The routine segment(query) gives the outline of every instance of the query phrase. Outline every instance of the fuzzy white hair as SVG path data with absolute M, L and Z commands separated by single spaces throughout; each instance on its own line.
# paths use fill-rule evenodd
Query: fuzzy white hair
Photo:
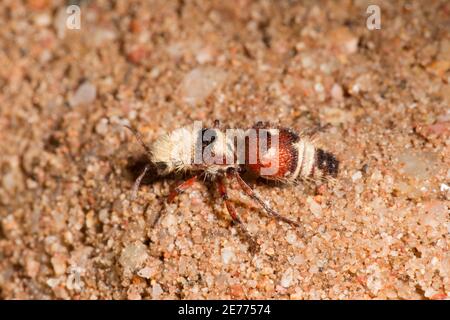
M 174 171 L 187 171 L 194 170 L 197 165 L 207 165 L 205 169 L 206 174 L 214 174 L 221 170 L 225 170 L 229 167 L 237 166 L 232 163 L 228 165 L 222 162 L 225 159 L 234 159 L 234 145 L 222 131 L 214 129 L 214 132 L 210 132 L 215 138 L 206 151 L 202 149 L 201 139 L 202 129 L 191 126 L 187 126 L 175 130 L 167 134 L 160 136 L 153 144 L 151 148 L 151 161 L 160 167 L 160 174 L 168 174 Z M 206 163 L 212 159 L 220 162 Z M 207 150 L 211 154 L 206 154 L 206 160 L 204 157 Z M 213 158 L 209 157 L 212 153 L 216 156 Z
M 164 165 L 164 169 L 159 173 L 166 174 L 175 171 L 185 170 L 186 171 L 192 169 L 194 152 L 197 139 L 199 132 L 192 127 L 182 127 L 159 137 L 153 144 L 151 148 L 151 161 L 157 165 L 162 164 Z
M 314 165 L 315 159 L 315 148 L 313 144 L 308 140 L 303 138 L 293 146 L 298 150 L 297 167 L 295 171 L 292 176 L 293 181 L 298 177 L 305 177 L 309 176 L 311 172 Z

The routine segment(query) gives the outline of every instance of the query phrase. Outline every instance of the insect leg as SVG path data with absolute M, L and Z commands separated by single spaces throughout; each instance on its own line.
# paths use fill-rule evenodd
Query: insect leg
M 198 175 L 195 176 L 185 181 L 173 189 L 170 193 L 168 197 L 168 201 L 170 204 L 174 200 L 176 196 L 187 190 L 189 188 L 197 181 L 198 177 Z
M 274 218 L 292 225 L 296 227 L 300 227 L 300 226 L 297 222 L 290 219 L 282 216 L 275 211 L 255 193 L 253 189 L 242 179 L 238 172 L 234 171 L 231 171 L 230 174 L 235 177 L 239 184 L 241 188 L 245 193 L 262 207 L 268 214 Z
M 149 157 L 151 157 L 151 151 L 149 147 L 145 144 L 141 135 L 137 130 L 130 126 L 126 125 L 124 126 L 129 129 L 135 136 L 138 141 L 142 146 L 146 152 Z
M 139 187 L 143 178 L 147 172 L 149 170 L 150 166 L 148 163 L 144 168 L 143 172 L 139 175 L 137 179 L 136 179 L 132 189 L 131 199 L 133 200 L 136 198 Z
M 311 141 L 315 141 L 317 138 L 318 134 L 327 130 L 332 126 L 329 124 L 325 124 L 327 125 L 317 125 L 310 130 L 304 131 L 303 134 L 307 136 L 308 136 Z
M 238 215 L 233 204 L 229 199 L 227 189 L 225 184 L 224 177 L 219 177 L 217 181 L 218 190 L 221 197 L 225 203 L 227 210 L 230 215 L 232 219 L 241 229 L 247 241 L 249 242 L 251 251 L 254 252 L 258 251 L 259 246 L 257 243 L 248 231 Z

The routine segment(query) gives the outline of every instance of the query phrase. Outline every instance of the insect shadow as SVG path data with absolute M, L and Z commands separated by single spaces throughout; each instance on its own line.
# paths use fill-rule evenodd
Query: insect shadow
M 131 183 L 135 182 L 142 173 L 145 167 L 148 168 L 140 183 L 142 185 L 151 185 L 155 183 L 164 181 L 170 184 L 172 189 L 181 182 L 192 176 L 190 173 L 171 173 L 164 176 L 158 175 L 157 168 L 150 163 L 146 154 L 137 154 L 139 155 L 128 156 L 125 175 Z M 211 207 L 214 213 L 219 220 L 227 220 L 225 215 L 220 212 L 214 205 L 220 196 L 213 179 L 207 178 L 202 181 L 206 187 L 207 195 L 204 199 Z M 259 251 L 259 246 L 255 240 L 248 233 L 241 223 L 231 220 L 230 224 L 234 226 L 238 229 L 238 235 L 241 241 L 248 243 L 250 252 L 254 254 Z M 244 179 L 254 184 L 265 184 L 272 186 L 285 187 L 278 182 L 260 178 L 250 172 L 243 172 Z M 151 225 L 155 226 L 165 213 L 163 208 L 157 215 Z M 256 206 L 252 208 L 265 216 L 270 217 L 264 210 Z M 233 200 L 241 206 L 247 206 L 248 204 L 235 199 Z M 164 204 L 167 200 L 167 197 L 163 196 L 162 201 Z
M 133 183 L 142 173 L 145 167 L 150 165 L 140 184 L 143 185 L 152 185 L 158 182 L 169 182 L 172 188 L 177 185 L 181 181 L 183 181 L 191 176 L 189 173 L 172 173 L 164 176 L 158 175 L 157 168 L 150 163 L 146 154 L 139 154 L 137 155 L 128 156 L 124 175 L 129 182 Z M 214 205 L 220 196 L 215 187 L 214 182 L 210 179 L 204 179 L 203 182 L 205 184 L 207 192 L 207 196 L 204 200 L 213 208 L 213 212 L 219 220 L 226 219 L 225 216 L 215 209 Z M 242 225 L 232 220 L 230 223 L 238 229 L 238 234 L 240 239 L 248 243 L 250 252 L 255 253 L 259 251 L 256 245 L 246 232 L 246 230 L 241 230 Z M 153 222 L 151 226 L 155 226 L 164 214 L 162 209 Z M 255 181 L 259 179 L 248 173 L 247 178 Z M 163 196 L 162 201 L 167 202 L 167 197 Z
M 143 172 L 147 166 L 147 170 L 140 183 L 140 185 L 152 185 L 157 182 L 161 182 L 166 181 L 173 185 L 183 181 L 183 180 L 194 175 L 182 172 L 174 172 L 164 175 L 158 174 L 157 167 L 150 162 L 146 154 L 142 153 L 143 154 L 132 155 L 127 157 L 127 163 L 125 167 L 125 172 L 124 176 L 129 182 L 134 183 Z
M 133 183 L 142 173 L 145 167 L 149 165 L 149 161 L 148 157 L 144 154 L 139 154 L 137 155 L 129 156 L 127 160 L 126 171 L 126 179 Z M 162 177 L 157 174 L 157 170 L 155 166 L 150 166 L 147 172 L 143 178 L 140 184 L 150 185 L 158 181 L 164 180 L 168 177 Z

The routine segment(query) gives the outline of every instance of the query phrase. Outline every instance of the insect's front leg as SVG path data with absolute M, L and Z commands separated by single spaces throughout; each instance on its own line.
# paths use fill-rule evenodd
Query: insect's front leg
M 226 206 L 227 210 L 231 217 L 234 222 L 239 226 L 250 245 L 250 251 L 255 252 L 259 251 L 259 246 L 255 240 L 248 231 L 247 229 L 238 215 L 233 204 L 229 199 L 227 188 L 225 182 L 225 176 L 219 176 L 216 182 L 217 183 L 218 191 Z
M 198 179 L 199 175 L 197 175 L 187 180 L 180 184 L 172 190 L 169 194 L 168 199 L 168 203 L 172 203 L 176 196 L 180 194 L 190 188 Z

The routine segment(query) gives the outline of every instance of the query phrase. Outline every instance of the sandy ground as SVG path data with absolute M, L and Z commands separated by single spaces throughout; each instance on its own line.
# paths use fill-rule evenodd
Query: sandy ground
M 20 1 L 5 0 L 0 5 L 0 279 L 0 297 L 4 299 L 226 299 L 442 299 L 450 296 L 449 207 L 450 2 L 446 1 L 168 1 L 81 1 L 81 30 L 66 28 L 65 2 L 40 0 Z M 148 176 L 135 201 L 129 198 L 134 178 L 142 166 L 140 146 L 123 124 L 131 124 L 140 130 L 149 144 L 160 134 L 200 119 L 208 126 L 215 119 L 234 127 L 246 127 L 258 120 L 268 120 L 299 130 L 330 124 L 318 137 L 323 147 L 335 153 L 341 162 L 341 170 L 335 182 L 280 186 L 252 180 L 248 181 L 280 213 L 303 224 L 303 232 L 267 217 L 231 183 L 231 196 L 242 218 L 261 246 L 261 252 L 252 255 L 211 186 L 199 183 L 169 206 L 165 201 L 171 185 L 184 177 L 159 178 Z M 367 5 L 375 3 L 381 7 L 381 30 L 370 30 L 366 27 Z

